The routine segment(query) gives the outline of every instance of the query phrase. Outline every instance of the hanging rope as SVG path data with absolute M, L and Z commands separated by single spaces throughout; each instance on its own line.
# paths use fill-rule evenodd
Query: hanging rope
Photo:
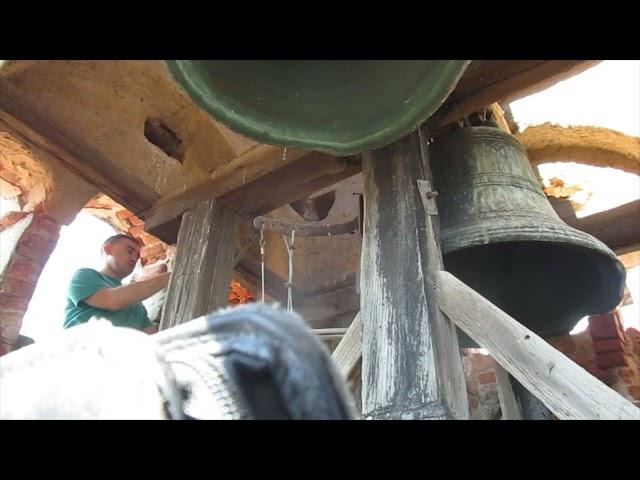
M 260 230 L 260 239 L 259 246 L 260 244 L 261 264 L 261 300 L 263 304 L 265 301 L 265 279 L 264 268 L 265 264 L 264 260 L 265 250 L 265 245 L 266 243 L 264 237 L 264 232 L 265 228 L 263 224 Z
M 291 230 L 291 244 L 288 243 L 287 238 L 285 234 L 283 234 L 283 239 L 285 243 L 287 250 L 289 262 L 288 263 L 288 270 L 289 275 L 288 278 L 288 282 L 284 284 L 288 291 L 287 311 L 293 311 L 292 298 L 293 274 L 293 258 L 295 247 L 294 243 L 295 241 L 295 230 Z

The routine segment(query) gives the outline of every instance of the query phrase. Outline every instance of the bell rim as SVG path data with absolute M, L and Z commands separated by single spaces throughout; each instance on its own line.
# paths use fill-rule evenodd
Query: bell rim
M 444 256 L 470 248 L 503 243 L 524 242 L 563 245 L 570 247 L 578 247 L 598 256 L 601 261 L 610 261 L 608 267 L 612 273 L 618 273 L 615 277 L 618 281 L 615 287 L 618 298 L 614 305 L 612 301 L 601 306 L 602 311 L 593 313 L 604 313 L 616 307 L 624 292 L 626 277 L 626 271 L 622 263 L 611 249 L 601 241 L 591 235 L 576 229 L 560 221 L 555 222 L 547 218 L 533 218 L 529 216 L 521 216 L 509 225 L 486 226 L 486 219 L 480 220 L 466 224 L 463 228 L 449 228 L 446 234 L 441 236 L 442 252 Z M 478 229 L 479 224 L 485 225 Z
M 576 229 L 560 221 L 554 221 L 545 216 L 539 215 L 523 215 L 519 213 L 509 214 L 510 225 L 488 225 L 486 216 L 475 220 L 455 219 L 460 225 L 447 228 L 447 232 L 441 235 L 443 254 L 474 246 L 515 241 L 525 241 L 576 245 L 595 250 L 619 262 L 614 252 L 603 242 L 585 232 Z
M 342 156 L 351 155 L 386 146 L 409 134 L 436 112 L 453 91 L 470 63 L 470 60 L 443 60 L 439 82 L 445 87 L 426 89 L 422 102 L 399 120 L 395 120 L 383 128 L 370 132 L 348 141 L 334 141 L 307 137 L 308 133 L 292 133 L 290 129 L 279 127 L 271 130 L 258 122 L 251 121 L 250 116 L 239 113 L 202 91 L 190 80 L 187 71 L 189 60 L 167 60 L 165 63 L 177 85 L 185 91 L 194 103 L 233 131 L 265 144 L 316 151 Z

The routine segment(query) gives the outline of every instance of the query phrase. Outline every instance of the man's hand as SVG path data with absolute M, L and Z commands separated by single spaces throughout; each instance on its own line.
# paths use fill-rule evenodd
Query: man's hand
M 157 333 L 159 329 L 159 325 L 155 324 L 154 324 L 142 330 L 146 333 L 149 334 L 153 334 Z
M 168 271 L 167 265 L 164 263 L 155 263 L 157 264 L 146 266 L 138 273 L 133 277 L 132 282 L 137 282 L 150 279 Z

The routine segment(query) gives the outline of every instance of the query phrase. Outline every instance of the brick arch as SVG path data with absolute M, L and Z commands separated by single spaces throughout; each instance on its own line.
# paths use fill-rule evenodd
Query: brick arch
M 20 208 L 32 211 L 45 200 L 46 192 L 52 189 L 52 174 L 44 162 L 38 160 L 37 154 L 24 143 L 10 133 L 0 131 L 0 178 L 4 182 L 4 186 L 13 191 Z
M 629 173 L 640 175 L 640 138 L 627 135 L 617 131 L 601 127 L 585 126 L 578 126 L 564 127 L 549 123 L 545 123 L 528 128 L 516 136 L 526 149 L 530 162 L 535 165 L 553 162 L 572 162 L 601 167 L 607 167 L 619 169 Z
M 15 347 L 24 316 L 42 270 L 57 243 L 61 226 L 56 219 L 45 213 L 44 206 L 47 194 L 52 190 L 53 175 L 46 163 L 38 158 L 38 153 L 11 133 L 0 130 L 0 176 L 3 197 L 14 199 L 19 210 L 8 212 L 0 218 L 0 243 L 2 247 L 0 254 L 0 355 L 9 352 Z
M 0 355 L 7 353 L 15 347 L 22 324 L 22 320 L 35 289 L 41 273 L 57 243 L 61 226 L 55 219 L 42 212 L 10 212 L 0 219 L 0 242 L 2 246 L 0 269 Z

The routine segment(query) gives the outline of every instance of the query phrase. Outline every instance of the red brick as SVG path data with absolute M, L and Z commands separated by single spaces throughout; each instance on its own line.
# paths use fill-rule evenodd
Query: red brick
M 56 242 L 38 235 L 31 229 L 27 230 L 19 241 L 20 245 L 25 245 L 29 247 L 39 249 L 37 250 L 52 252 L 55 247 Z
M 157 245 L 147 247 L 143 247 L 140 252 L 141 257 L 148 257 L 158 255 L 162 253 L 165 253 L 165 246 L 161 244 L 155 244 Z
M 30 214 L 30 212 L 12 211 L 14 212 L 9 212 L 4 215 L 0 220 L 0 225 L 5 229 L 21 220 Z
M 14 172 L 8 169 L 2 169 L 0 176 L 2 178 L 13 186 L 20 188 L 21 191 L 23 191 L 23 188 L 21 188 L 22 178 Z
M 596 363 L 601 369 L 606 369 L 617 366 L 626 366 L 625 355 L 621 352 L 609 352 L 596 356 Z
M 633 377 L 634 375 L 634 373 L 632 369 L 627 367 L 623 368 L 618 369 L 616 373 L 621 377 Z
M 608 324 L 595 324 L 590 326 L 589 329 L 590 334 L 593 341 L 611 339 L 623 339 L 624 335 L 620 328 L 619 329 L 615 323 Z
M 588 322 L 591 327 L 591 325 L 608 324 L 612 322 L 615 322 L 617 318 L 617 314 L 615 310 L 604 314 L 596 314 L 588 316 Z
M 38 278 L 42 270 L 42 266 L 40 264 L 29 262 L 23 262 L 14 260 L 10 264 L 7 271 L 7 275 L 16 278 L 26 281 L 35 282 Z
M 61 225 L 57 223 L 57 221 L 51 217 L 47 215 L 39 215 L 36 219 L 34 226 L 38 229 L 38 233 L 42 234 L 48 238 L 53 239 L 57 239 L 59 236 Z
M 471 358 L 471 360 L 474 370 L 479 373 L 484 372 L 495 369 L 495 360 L 489 355 L 478 354 L 474 354 Z
M 49 257 L 51 252 L 34 248 L 21 242 L 16 248 L 15 252 L 18 256 L 23 258 L 16 258 L 16 260 L 23 261 L 31 261 L 37 264 L 44 266 Z
M 589 325 L 600 324 L 619 323 L 620 321 L 620 314 L 619 310 L 614 310 L 604 314 L 599 314 L 591 315 L 588 319 Z
M 43 202 L 40 203 L 39 203 L 34 207 L 33 208 L 33 213 L 37 215 L 41 215 L 45 214 L 46 210 Z M 31 192 L 27 192 L 27 196 L 29 193 Z
M 611 373 L 601 369 L 595 366 L 584 369 L 592 375 L 607 385 L 612 385 L 614 382 L 614 377 Z
M 584 368 L 595 364 L 596 356 L 592 353 L 580 353 L 582 354 L 577 354 L 569 356 L 573 361 Z
M 628 328 L 625 332 L 627 339 L 630 341 L 632 350 L 636 353 L 636 355 L 640 357 L 640 332 L 634 328 Z
M 141 261 L 144 265 L 150 265 L 162 260 L 166 259 L 166 254 L 159 254 L 161 255 L 143 257 Z
M 634 385 L 630 385 L 632 386 L 627 387 L 628 391 L 636 400 L 640 400 L 640 386 Z
M 117 217 L 122 220 L 128 219 L 130 217 L 134 215 L 133 213 L 125 209 L 119 211 L 117 211 L 116 214 Z
M 624 333 L 621 322 L 619 311 L 614 311 L 606 314 L 589 316 L 590 333 L 593 340 L 599 340 L 611 338 L 624 338 Z
M 7 294 L 14 295 L 23 298 L 30 299 L 35 289 L 35 283 L 33 282 L 26 281 L 11 277 L 5 277 L 0 287 L 0 292 Z
M 138 237 L 140 235 L 144 232 L 143 226 L 135 226 L 130 228 L 129 227 L 128 234 L 134 237 Z
M 5 310 L 9 310 L 20 311 L 24 312 L 28 308 L 29 299 L 22 298 L 17 296 L 3 293 L 0 293 L 0 309 Z M 4 315 L 4 312 L 0 312 L 0 316 Z
M 596 354 L 599 354 L 616 351 L 624 351 L 624 347 L 623 342 L 619 339 L 608 339 L 606 340 L 597 340 L 593 342 L 593 349 Z
M 562 352 L 566 355 L 574 351 L 575 349 L 575 344 L 572 337 L 568 335 L 565 336 L 557 337 L 549 340 L 549 342 L 553 347 Z
M 151 246 L 155 244 L 160 243 L 158 239 L 150 235 L 145 232 L 141 234 L 138 238 L 140 242 L 146 246 Z
M 15 329 L 20 327 L 22 323 L 22 319 L 24 315 L 24 312 L 18 311 L 0 311 L 0 331 L 4 330 L 8 330 Z
M 19 261 L 32 261 L 38 264 L 44 265 L 47 261 L 53 251 L 55 244 L 49 244 L 38 241 L 34 241 L 33 237 L 32 237 L 25 241 L 20 241 L 15 251 L 16 255 L 15 259 Z M 41 236 L 40 240 L 44 240 Z M 20 258 L 20 256 L 24 257 L 26 258 Z
M 133 226 L 139 226 L 144 225 L 144 222 L 136 216 L 134 214 L 127 219 Z
M 491 384 L 492 383 L 496 383 L 496 379 L 494 370 L 489 372 L 483 373 L 479 375 L 478 376 L 478 381 L 479 381 L 481 385 Z

